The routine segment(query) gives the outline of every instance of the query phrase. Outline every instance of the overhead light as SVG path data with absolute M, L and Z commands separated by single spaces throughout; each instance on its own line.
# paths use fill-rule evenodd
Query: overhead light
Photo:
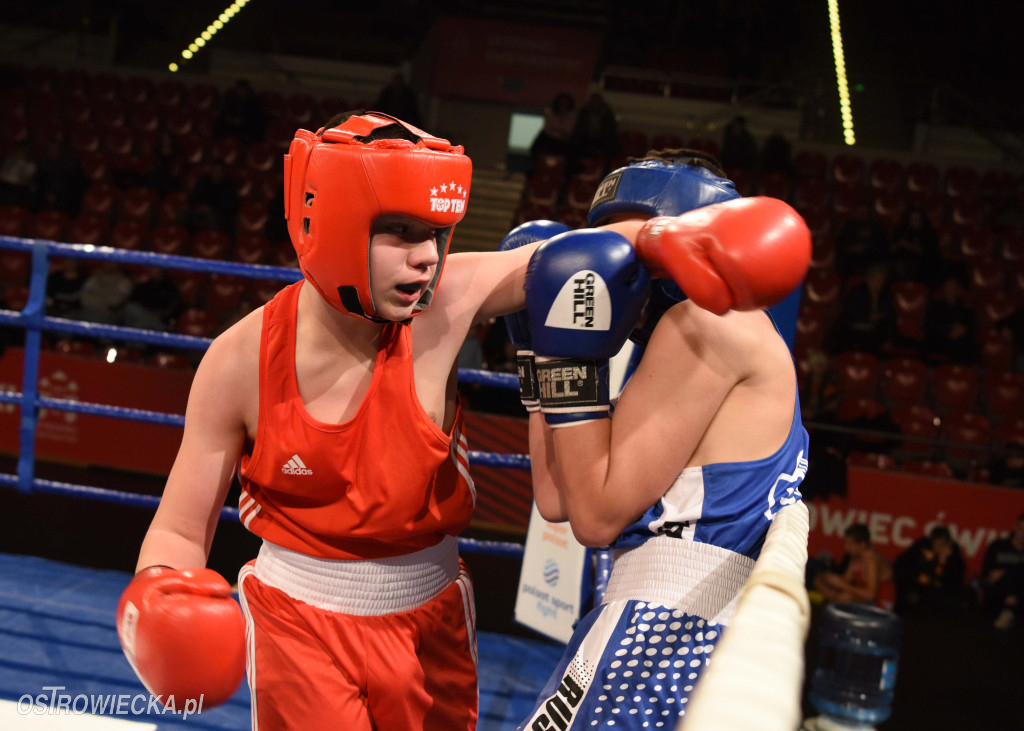
M 842 39 L 838 4 L 838 0 L 827 0 L 834 60 L 836 70 L 837 88 L 839 97 L 844 140 L 847 145 L 855 145 L 855 139 L 852 114 Z
M 249 0 L 237 0 L 226 8 L 181 52 L 181 58 L 189 62 L 200 49 L 210 42 L 215 34 L 219 31 L 244 7 L 248 4 Z M 172 60 L 168 67 L 172 73 L 180 70 L 180 65 Z

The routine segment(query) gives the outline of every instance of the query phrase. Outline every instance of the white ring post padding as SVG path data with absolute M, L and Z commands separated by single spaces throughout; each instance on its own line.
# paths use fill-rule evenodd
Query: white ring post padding
M 801 724 L 801 697 L 804 669 L 804 644 L 810 620 L 810 607 L 805 585 L 809 523 L 808 509 L 801 500 L 780 510 L 769 528 L 761 554 L 742 592 L 737 611 L 715 650 L 711 663 L 700 679 L 676 731 L 795 731 Z

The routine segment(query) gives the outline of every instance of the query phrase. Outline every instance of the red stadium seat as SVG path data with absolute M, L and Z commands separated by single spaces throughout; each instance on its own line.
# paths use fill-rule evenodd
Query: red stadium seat
M 931 385 L 933 402 L 940 413 L 971 411 L 975 408 L 979 392 L 980 380 L 976 369 L 968 366 L 947 363 L 937 366 L 932 374 Z
M 77 154 L 88 152 L 99 152 L 101 149 L 101 140 L 97 128 L 89 124 L 71 126 L 70 139 L 72 150 Z
M 901 405 L 917 405 L 923 402 L 929 381 L 929 373 L 928 368 L 923 361 L 910 358 L 895 358 L 888 361 L 883 368 L 881 378 L 881 388 L 887 402 L 894 408 Z
M 931 455 L 935 449 L 933 441 L 937 437 L 939 426 L 939 418 L 933 410 L 925 406 L 908 404 L 895 407 L 890 413 L 893 420 L 904 437 L 908 437 L 900 445 L 897 451 L 900 456 L 912 456 Z
M 796 325 L 795 344 L 802 347 L 815 346 L 820 344 L 829 323 L 829 314 L 826 308 L 807 303 L 804 303 L 800 308 Z
M 841 280 L 836 272 L 822 269 L 811 270 L 805 280 L 804 287 L 804 294 L 809 302 L 832 311 L 838 306 L 841 290 Z
M 815 269 L 834 270 L 837 247 L 835 241 L 831 237 L 823 235 L 818 235 L 812 237 L 812 251 L 810 263 L 810 268 Z
M 941 175 L 939 169 L 933 164 L 926 162 L 912 162 L 906 168 L 906 184 L 909 191 L 914 192 L 938 191 Z
M 32 213 L 24 207 L 7 205 L 0 207 L 0 235 L 16 237 L 22 237 L 27 235 L 30 229 L 33 219 Z
M 990 328 L 981 338 L 979 355 L 982 366 L 996 372 L 1009 369 L 1014 360 L 1016 353 L 1016 345 L 1012 333 L 1007 330 Z
M 150 359 L 150 363 L 155 366 L 162 369 L 174 369 L 191 370 L 193 367 L 192 363 L 185 357 L 179 354 L 160 351 L 152 355 Z
M 203 272 L 184 270 L 170 270 L 170 276 L 178 287 L 181 305 L 185 309 L 205 306 L 204 296 L 209 287 L 210 275 Z
M 600 181 L 592 178 L 577 175 L 570 179 L 567 190 L 567 204 L 571 207 L 583 210 L 589 212 L 597 187 Z
M 24 309 L 28 302 L 29 295 L 30 291 L 28 285 L 15 284 L 7 289 L 4 294 L 5 303 L 7 308 L 14 311 L 20 311 Z M 2 261 L 2 255 L 0 255 L 0 261 Z
M 780 200 L 789 201 L 791 197 L 791 181 L 789 177 L 781 173 L 770 173 L 770 174 L 762 176 L 758 184 L 758 189 L 759 195 L 775 198 Z
M 794 205 L 800 212 L 824 209 L 828 202 L 828 189 L 824 180 L 817 177 L 798 179 L 794 187 Z
M 863 158 L 849 153 L 840 153 L 833 158 L 832 165 L 832 179 L 836 182 L 841 184 L 860 183 L 864 182 L 866 166 Z
M 877 190 L 894 191 L 901 191 L 905 189 L 906 175 L 903 165 L 893 158 L 877 158 L 869 164 L 867 173 L 869 186 Z
M 847 397 L 873 397 L 876 393 L 881 371 L 877 358 L 870 353 L 855 351 L 844 351 L 837 355 L 834 362 L 834 369 L 837 383 L 841 395 Z
M 975 292 L 994 292 L 1002 289 L 1006 282 L 1007 276 L 1007 269 L 1005 263 L 990 257 L 984 257 L 970 263 L 970 289 Z
M 149 103 L 141 103 L 133 106 L 131 110 L 132 125 L 135 129 L 143 131 L 158 131 L 162 125 L 162 118 L 161 113 L 155 104 Z
M 227 167 L 233 167 L 242 163 L 244 159 L 245 151 L 245 146 L 239 138 L 233 137 L 223 137 L 214 139 L 210 145 L 210 160 L 221 160 Z
M 982 387 L 982 399 L 985 406 L 985 412 L 993 421 L 997 422 L 1010 418 L 1017 418 L 1024 415 L 1024 374 L 1007 371 L 990 374 L 984 379 Z
M 957 198 L 973 194 L 976 190 L 979 179 L 979 174 L 974 168 L 960 165 L 954 165 L 947 168 L 943 176 L 943 189 L 946 195 L 952 198 Z
M 82 214 L 94 215 L 109 221 L 113 214 L 114 208 L 118 205 L 121 195 L 121 190 L 112 184 L 104 183 L 93 183 L 87 189 L 82 199 L 81 210 Z
M 956 235 L 955 248 L 950 253 L 955 260 L 968 262 L 993 255 L 993 241 L 991 232 L 987 227 L 977 226 L 962 227 Z
M 924 326 L 931 294 L 929 288 L 924 283 L 908 280 L 899 280 L 892 283 L 891 288 L 896 321 L 896 330 L 901 337 L 911 340 L 921 340 L 924 336 Z
M 31 255 L 27 252 L 5 249 L 0 249 L 0 283 L 18 286 L 27 285 L 31 264 Z M 7 306 L 12 309 L 20 309 L 13 306 L 8 299 Z
M 1015 444 L 1024 447 L 1024 417 L 1004 419 L 996 423 L 992 433 L 992 442 L 995 446 L 1004 447 L 1008 445 Z
M 162 113 L 164 117 L 164 126 L 170 133 L 178 137 L 198 132 L 195 128 L 195 119 L 192 111 L 187 108 L 173 108 L 169 109 L 164 109 Z
M 269 240 L 262 236 L 248 235 L 239 235 L 236 241 L 234 259 L 240 262 L 250 264 L 270 264 L 273 253 L 273 246 Z
M 885 407 L 881 402 L 868 396 L 850 396 L 841 399 L 836 410 L 836 417 L 839 422 L 847 423 L 874 420 L 885 412 Z
M 999 235 L 998 255 L 1005 261 L 1011 263 L 1024 262 L 1024 232 L 1018 231 L 1002 231 Z
M 319 111 L 317 102 L 314 97 L 308 94 L 295 93 L 288 96 L 286 100 L 286 105 L 283 110 L 285 118 L 297 128 L 309 128 L 313 125 L 319 126 Z
M 95 355 L 96 351 L 96 346 L 93 342 L 65 337 L 56 341 L 53 346 L 53 351 L 65 355 L 84 357 L 91 357 Z
M 221 231 L 205 230 L 197 233 L 193 240 L 193 255 L 200 258 L 222 260 L 226 259 L 232 244 L 231 237 Z
M 122 197 L 120 202 L 119 217 L 123 220 L 129 220 L 142 222 L 148 225 L 155 219 L 160 203 L 160 196 L 155 190 L 147 188 L 134 188 L 126 191 Z
M 249 200 L 242 203 L 239 209 L 237 217 L 237 234 L 242 235 L 263 235 L 268 217 L 268 208 L 266 203 Z
M 213 274 L 210 278 L 210 285 L 207 294 L 207 304 L 210 309 L 220 313 L 226 313 L 235 311 L 240 303 L 247 284 L 244 278 L 218 274 Z
M 184 84 L 180 81 L 173 79 L 163 79 L 157 83 L 156 94 L 156 103 L 165 108 L 177 107 L 183 104 L 187 97 L 187 90 Z
M 123 127 L 106 128 L 101 141 L 103 153 L 107 155 L 116 157 L 129 155 L 135 150 L 135 137 L 130 129 Z
M 253 308 L 261 306 L 271 299 L 287 284 L 279 281 L 257 280 L 250 280 L 246 296 L 251 301 Z
M 73 220 L 68 232 L 68 237 L 71 243 L 99 245 L 107 245 L 110 230 L 109 221 L 100 216 L 89 214 L 83 214 Z
M 848 466 L 881 470 L 894 471 L 898 468 L 898 464 L 891 456 L 880 453 L 852 452 L 846 457 L 846 462 Z
M 979 413 L 966 411 L 951 412 L 943 418 L 940 430 L 940 438 L 964 447 L 948 445 L 946 449 L 946 460 L 954 464 L 967 461 L 984 462 L 986 458 L 984 450 L 991 444 L 991 423 L 985 416 Z
M 133 76 L 124 80 L 122 87 L 122 93 L 125 101 L 134 104 L 155 101 L 156 95 L 156 84 L 149 78 L 138 76 Z
M 134 250 L 145 249 L 149 232 L 148 226 L 137 220 L 126 219 L 117 222 L 114 226 L 111 233 L 111 245 L 117 248 Z
M 246 163 L 248 167 L 254 170 L 262 172 L 267 172 L 275 168 L 282 158 L 278 151 L 268 143 L 260 142 L 256 142 L 248 147 L 246 155 Z
M 151 241 L 151 249 L 157 253 L 172 255 L 189 255 L 191 251 L 191 240 L 188 231 L 180 227 L 168 225 L 159 227 L 153 231 Z
M 67 214 L 59 211 L 44 211 L 36 214 L 31 226 L 30 237 L 56 241 L 64 241 L 70 225 L 70 220 Z
M 187 134 L 177 138 L 180 159 L 183 165 L 187 167 L 199 165 L 207 160 L 208 154 L 208 146 L 207 139 L 201 135 L 193 134 Z
M 122 93 L 121 89 L 122 83 L 121 77 L 115 74 L 106 72 L 100 72 L 94 76 L 91 86 L 91 92 L 94 97 L 100 100 L 118 100 Z
M 220 91 L 216 86 L 206 83 L 198 83 L 193 85 L 187 90 L 188 104 L 194 109 L 204 110 L 211 109 L 216 109 L 220 99 Z
M 124 104 L 119 100 L 115 98 L 109 99 L 97 99 L 94 103 L 94 119 L 99 127 L 104 129 L 121 128 L 127 125 L 128 117 L 128 112 Z
M 187 197 L 185 193 L 176 191 L 169 193 L 163 197 L 159 205 L 158 220 L 158 225 L 176 225 L 187 208 Z

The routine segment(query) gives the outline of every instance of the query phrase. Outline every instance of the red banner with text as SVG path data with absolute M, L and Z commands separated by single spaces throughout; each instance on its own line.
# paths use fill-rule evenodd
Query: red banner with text
M 843 553 L 843 532 L 850 524 L 861 523 L 868 525 L 874 547 L 892 561 L 914 541 L 924 535 L 936 524 L 946 525 L 962 549 L 969 577 L 979 573 L 986 546 L 994 539 L 1007 532 L 1016 518 L 1024 512 L 1024 491 L 867 469 L 849 468 L 847 497 L 832 496 L 824 500 L 809 500 L 810 518 L 809 555 L 814 556 L 827 549 L 837 560 Z

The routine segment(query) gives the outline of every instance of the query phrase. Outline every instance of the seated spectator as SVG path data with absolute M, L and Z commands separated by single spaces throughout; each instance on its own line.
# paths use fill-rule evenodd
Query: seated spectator
M 758 155 L 757 144 L 753 136 L 746 127 L 746 122 L 744 116 L 736 116 L 725 129 L 723 135 L 720 158 L 721 166 L 726 170 L 738 169 L 753 173 L 758 161 Z
M 835 423 L 839 397 L 838 386 L 831 359 L 826 352 L 813 347 L 807 354 L 808 372 L 804 380 L 800 398 L 804 420 L 828 423 Z
M 247 144 L 258 142 L 264 139 L 267 120 L 267 114 L 262 103 L 247 80 L 242 79 L 237 81 L 233 87 L 225 92 L 213 129 L 213 138 L 237 137 Z
M 966 608 L 967 600 L 965 581 L 966 566 L 961 549 L 946 526 L 939 525 L 932 528 L 927 535 L 919 539 L 898 556 L 894 564 L 894 577 L 896 584 L 896 610 L 902 613 L 923 613 L 944 616 L 960 613 Z
M 874 213 L 868 200 L 860 200 L 855 206 L 850 218 L 843 222 L 836 234 L 836 269 L 841 278 L 845 281 L 856 275 L 864 273 L 869 266 L 886 258 L 888 254 L 889 238 L 884 226 Z
M 871 604 L 884 609 L 892 609 L 894 594 L 892 580 L 892 568 L 888 560 L 873 548 L 870 541 L 870 532 L 865 524 L 852 524 L 844 532 L 844 541 L 846 553 L 841 573 L 833 571 L 820 572 L 814 579 L 814 587 L 827 602 L 847 602 Z
M 931 288 L 937 284 L 942 261 L 939 236 L 924 210 L 919 207 L 909 207 L 893 235 L 888 256 L 894 280 L 909 280 L 922 282 Z
M 48 275 L 46 285 L 46 301 L 47 315 L 57 317 L 65 317 L 81 308 L 81 295 L 87 276 L 78 259 L 69 257 L 62 257 L 55 262 L 55 266 Z
M 827 337 L 828 350 L 834 353 L 844 350 L 858 350 L 875 354 L 881 353 L 891 344 L 895 322 L 895 306 L 886 264 L 882 262 L 875 262 L 865 272 L 862 280 L 852 285 L 842 297 L 840 312 Z
M 542 129 L 531 144 L 531 156 L 546 155 L 562 156 L 568 160 L 572 154 L 572 144 L 570 139 L 576 122 L 576 114 L 575 101 L 570 94 L 563 92 L 556 95 L 551 104 L 544 112 L 544 124 Z
M 187 200 L 185 227 L 192 233 L 204 230 L 218 230 L 233 235 L 240 202 L 235 182 L 227 175 L 226 167 L 222 160 L 215 160 L 211 164 L 207 173 L 197 180 Z
M 963 283 L 961 273 L 950 272 L 938 288 L 936 295 L 928 305 L 925 321 L 925 336 L 926 354 L 932 361 L 971 364 L 977 361 L 979 353 L 977 338 L 977 313 L 966 300 L 966 288 Z
M 415 90 L 407 82 L 405 76 L 402 72 L 397 72 L 393 76 L 389 84 L 382 88 L 374 103 L 373 110 L 388 114 L 418 127 L 422 127 L 419 104 Z
M 994 455 L 990 475 L 990 482 L 994 485 L 1005 487 L 1024 488 L 1024 445 L 1012 442 Z
M 180 305 L 180 290 L 173 280 L 167 275 L 167 271 L 160 267 L 148 267 L 144 278 L 133 287 L 124 308 L 124 324 L 129 327 L 162 331 L 168 330 L 170 321 L 178 312 Z
M 994 627 L 1000 630 L 1009 630 L 1020 622 L 1024 608 L 1024 514 L 1021 514 L 1014 523 L 1009 536 L 995 540 L 987 547 L 983 560 L 981 583 L 982 605 Z
M 80 300 L 81 308 L 76 312 L 70 314 L 73 318 L 106 324 L 121 324 L 123 308 L 132 290 L 132 282 L 116 262 L 103 261 L 87 278 L 82 287 Z
M 144 185 L 157 191 L 162 197 L 172 192 L 180 191 L 183 187 L 180 174 L 179 148 L 175 137 L 166 131 L 161 131 L 155 151 L 153 165 L 144 173 Z

